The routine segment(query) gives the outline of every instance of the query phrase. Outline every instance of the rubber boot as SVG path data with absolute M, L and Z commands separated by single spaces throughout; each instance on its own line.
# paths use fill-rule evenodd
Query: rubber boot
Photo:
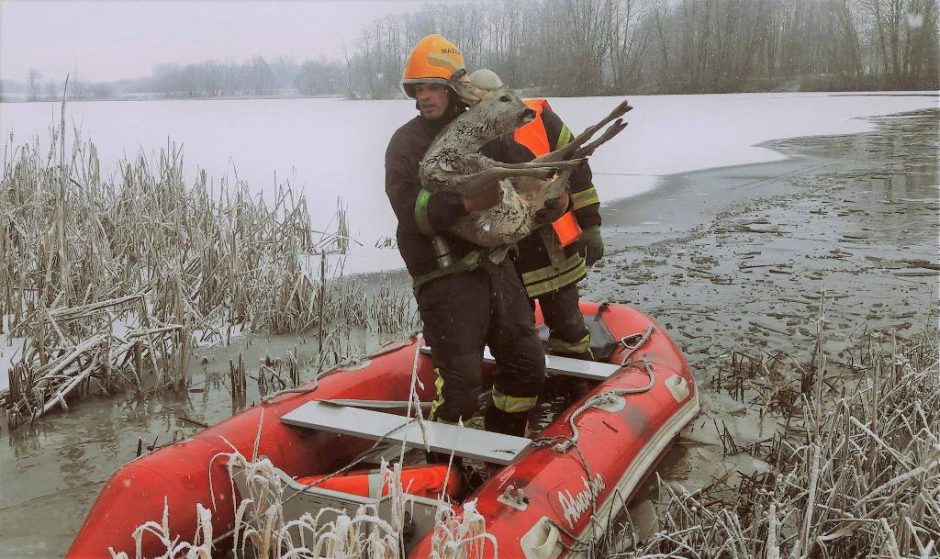
M 551 378 L 551 385 L 547 394 L 552 395 L 562 396 L 570 403 L 582 397 L 598 384 L 592 381 L 567 377 Z M 557 338 L 549 341 L 549 350 L 552 355 L 569 358 L 588 361 L 594 361 L 593 352 L 589 349 L 579 352 L 565 351 L 562 349 L 570 344 Z M 584 338 L 589 341 L 589 336 Z M 583 339 L 578 344 L 584 343 Z
M 569 403 L 573 402 L 583 397 L 598 384 L 597 382 L 583 379 L 569 378 L 564 378 L 560 384 L 563 395 Z
M 499 433 L 521 437 L 525 436 L 526 429 L 528 421 L 528 411 L 515 413 L 509 413 L 501 410 L 490 404 L 485 411 L 484 420 L 485 430 Z

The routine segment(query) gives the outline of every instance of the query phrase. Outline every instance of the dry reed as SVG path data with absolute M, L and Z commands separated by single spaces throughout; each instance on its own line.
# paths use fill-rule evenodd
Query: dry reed
M 766 360 L 734 358 L 717 383 L 743 398 L 742 383 L 758 395 L 755 402 L 765 414 L 776 413 L 786 427 L 767 441 L 746 450 L 770 465 L 766 473 L 721 478 L 699 491 L 689 492 L 677 484 L 659 481 L 660 500 L 657 530 L 645 541 L 632 541 L 613 550 L 614 537 L 602 556 L 623 558 L 682 557 L 936 557 L 940 552 L 940 374 L 938 333 L 933 330 L 913 339 L 880 344 L 869 341 L 857 348 L 858 357 L 836 374 L 816 367 L 826 360 L 800 365 L 780 355 Z
M 234 542 L 233 557 L 275 558 L 362 559 L 397 559 L 404 556 L 403 540 L 411 498 L 401 485 L 401 464 L 389 465 L 383 461 L 380 467 L 391 502 L 388 512 L 383 514 L 373 505 L 362 505 L 351 515 L 340 509 L 325 509 L 305 512 L 298 518 L 285 518 L 283 505 L 288 498 L 285 494 L 288 488 L 272 463 L 266 458 L 251 460 L 236 452 L 225 455 L 231 477 L 242 476 L 245 490 L 235 512 L 235 527 L 231 535 Z M 431 558 L 436 559 L 454 559 L 477 556 L 484 540 L 491 540 L 485 529 L 485 520 L 475 509 L 473 503 L 467 504 L 459 516 L 449 502 L 439 500 Z M 195 542 L 183 542 L 169 530 L 168 509 L 165 503 L 162 521 L 149 521 L 137 528 L 132 536 L 138 544 L 135 559 L 144 559 L 140 543 L 145 533 L 154 535 L 165 548 L 160 557 L 211 557 L 214 550 L 211 545 L 213 536 L 210 510 L 197 504 L 198 525 Z M 128 559 L 129 554 L 112 552 L 112 558 Z
M 194 184 L 185 184 L 181 150 L 170 143 L 151 159 L 143 155 L 121 161 L 116 177 L 102 178 L 96 147 L 75 129 L 70 151 L 66 154 L 64 104 L 61 125 L 52 131 L 48 149 L 42 149 L 38 138 L 16 148 L 11 134 L 0 180 L 0 308 L 6 316 L 9 337 L 24 339 L 20 358 L 10 369 L 10 390 L 0 394 L 12 427 L 27 422 L 93 387 L 107 393 L 129 383 L 138 389 L 185 389 L 185 370 L 194 345 L 229 342 L 233 328 L 244 324 L 257 333 L 282 334 L 318 330 L 321 352 L 330 352 L 323 333 L 338 325 L 377 327 L 380 333 L 396 333 L 413 328 L 414 316 L 404 314 L 402 299 L 384 293 L 394 311 L 371 311 L 379 320 L 369 321 L 370 304 L 381 309 L 382 301 L 370 303 L 358 282 L 326 277 L 326 254 L 344 251 L 349 243 L 346 209 L 338 202 L 337 233 L 317 234 L 312 228 L 305 197 L 295 195 L 289 184 L 279 187 L 272 203 L 250 193 L 243 182 L 212 184 L 203 170 L 197 172 Z

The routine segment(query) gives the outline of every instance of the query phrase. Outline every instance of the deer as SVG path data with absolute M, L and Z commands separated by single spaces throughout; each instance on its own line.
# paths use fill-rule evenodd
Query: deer
M 624 100 L 604 118 L 575 137 L 566 145 L 526 163 L 503 163 L 484 156 L 480 151 L 487 142 L 514 131 L 534 118 L 536 113 L 522 102 L 519 96 L 489 70 L 478 70 L 466 81 L 453 82 L 461 97 L 478 101 L 444 128 L 433 141 L 419 165 L 419 178 L 423 186 L 433 190 L 457 192 L 463 196 L 473 195 L 497 181 L 502 191 L 502 200 L 488 209 L 471 213 L 452 226 L 451 231 L 464 239 L 484 247 L 493 248 L 514 243 L 527 236 L 541 225 L 534 216 L 546 203 L 559 197 L 566 191 L 571 173 L 585 161 L 600 146 L 619 134 L 627 125 L 621 117 L 633 108 Z M 586 143 L 606 126 L 606 130 L 597 139 Z

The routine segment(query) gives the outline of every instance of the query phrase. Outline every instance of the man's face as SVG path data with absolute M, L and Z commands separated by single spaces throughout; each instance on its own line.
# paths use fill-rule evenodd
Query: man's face
M 447 86 L 440 84 L 417 84 L 415 87 L 415 93 L 421 115 L 430 120 L 435 120 L 442 117 L 448 106 L 449 100 Z

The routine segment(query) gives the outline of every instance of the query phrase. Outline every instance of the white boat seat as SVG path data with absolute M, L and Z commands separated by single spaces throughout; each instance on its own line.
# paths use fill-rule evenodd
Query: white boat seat
M 382 439 L 391 443 L 397 443 L 416 448 L 425 447 L 426 440 L 431 451 L 469 458 L 502 465 L 508 464 L 530 443 L 530 439 L 424 420 L 424 431 L 416 420 L 398 415 L 360 408 L 332 404 L 319 401 L 310 401 L 282 416 L 281 421 L 289 425 L 337 433 L 372 440 Z
M 605 381 L 621 369 L 619 365 L 608 363 L 583 360 L 546 354 L 546 373 L 550 375 L 564 376 L 597 381 Z M 485 347 L 483 357 L 483 362 L 491 364 L 495 362 L 489 347 Z M 430 347 L 423 345 L 421 352 L 430 356 Z

